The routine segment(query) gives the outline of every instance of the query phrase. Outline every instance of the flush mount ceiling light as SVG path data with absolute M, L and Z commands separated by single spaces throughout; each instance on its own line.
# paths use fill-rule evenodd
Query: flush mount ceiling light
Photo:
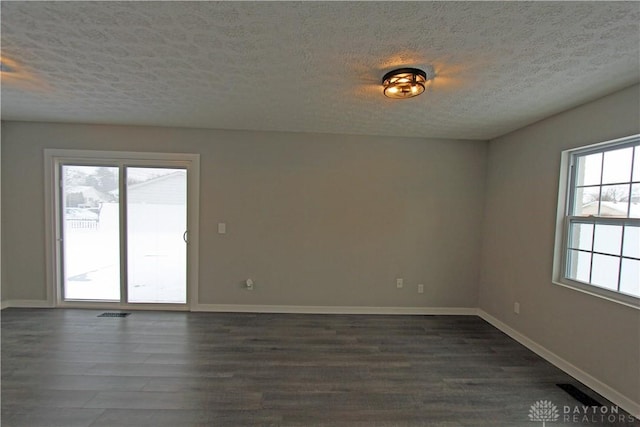
M 401 68 L 389 72 L 385 74 L 382 80 L 382 84 L 384 87 L 384 95 L 390 98 L 394 98 L 398 99 L 409 98 L 419 95 L 424 92 L 427 81 L 433 79 L 432 74 L 427 79 L 427 73 L 422 70 L 414 68 Z

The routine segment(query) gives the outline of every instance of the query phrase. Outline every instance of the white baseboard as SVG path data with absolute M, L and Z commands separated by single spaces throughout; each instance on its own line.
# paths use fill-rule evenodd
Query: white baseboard
M 2 302 L 2 309 L 11 307 L 22 308 L 53 308 L 54 306 L 52 303 L 46 300 L 6 300 Z
M 527 348 L 584 384 L 596 392 L 638 419 L 640 419 L 640 403 L 636 402 L 607 385 L 539 344 L 482 310 L 478 308 L 477 315 Z
M 189 311 L 187 304 L 173 304 L 151 303 L 137 303 L 125 304 L 109 302 L 74 301 L 72 302 L 62 302 L 58 303 L 57 308 L 77 309 L 106 310 L 133 311 Z
M 224 304 L 197 304 L 191 308 L 191 311 L 198 312 L 237 312 L 260 313 L 289 313 L 312 314 L 367 314 L 390 315 L 477 315 L 477 309 L 461 307 L 460 308 L 422 307 L 378 307 L 356 306 L 301 306 L 279 305 L 246 305 Z

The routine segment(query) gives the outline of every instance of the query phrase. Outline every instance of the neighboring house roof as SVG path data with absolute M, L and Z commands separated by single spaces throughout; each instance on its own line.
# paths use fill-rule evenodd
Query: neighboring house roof
M 583 205 L 581 212 L 585 216 L 594 215 L 618 217 L 626 217 L 629 206 L 629 203 L 625 202 L 616 202 L 604 201 L 600 202 L 600 212 L 598 212 L 598 201 L 594 201 Z M 631 203 L 630 217 L 640 217 L 640 203 Z

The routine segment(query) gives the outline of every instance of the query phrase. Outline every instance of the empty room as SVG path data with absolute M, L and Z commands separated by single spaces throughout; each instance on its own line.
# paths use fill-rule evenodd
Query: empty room
M 1 425 L 26 427 L 207 426 L 640 426 L 640 2 L 51 2 L 5 1 L 1 2 Z

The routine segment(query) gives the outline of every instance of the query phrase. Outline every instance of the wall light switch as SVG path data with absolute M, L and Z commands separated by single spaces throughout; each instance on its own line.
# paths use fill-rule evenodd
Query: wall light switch
M 399 290 L 399 288 L 403 288 L 403 279 L 401 278 L 397 278 L 396 281 L 396 286 Z
M 520 306 L 519 302 L 515 302 L 514 305 L 514 313 L 516 314 L 520 314 Z
M 226 223 L 218 223 L 218 234 L 226 234 Z

